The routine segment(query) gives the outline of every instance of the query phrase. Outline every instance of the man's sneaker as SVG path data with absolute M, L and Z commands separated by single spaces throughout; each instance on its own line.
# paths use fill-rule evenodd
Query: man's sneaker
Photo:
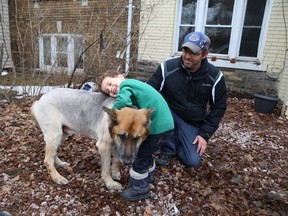
M 156 161 L 156 164 L 160 166 L 165 166 L 169 165 L 169 164 L 172 158 L 173 160 L 174 156 L 175 155 L 167 155 L 162 154 L 158 155 L 158 156 L 155 161 Z

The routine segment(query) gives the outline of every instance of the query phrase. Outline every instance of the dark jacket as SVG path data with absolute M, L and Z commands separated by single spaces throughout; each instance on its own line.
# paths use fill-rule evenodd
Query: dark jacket
M 182 62 L 182 57 L 171 59 L 164 62 L 159 66 L 151 78 L 146 82 L 161 92 L 163 96 L 166 100 L 170 108 L 181 118 L 186 122 L 192 125 L 200 128 L 199 133 L 207 142 L 209 139 L 217 129 L 220 121 L 222 118 L 225 112 L 227 104 L 227 91 L 223 73 L 205 59 L 204 59 L 200 68 L 197 72 L 191 73 L 186 69 Z M 166 68 L 166 73 L 162 72 L 161 65 L 163 69 Z

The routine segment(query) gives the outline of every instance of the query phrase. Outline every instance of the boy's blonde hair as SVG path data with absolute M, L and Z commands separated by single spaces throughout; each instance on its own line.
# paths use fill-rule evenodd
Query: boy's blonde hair
M 107 71 L 102 74 L 99 78 L 98 85 L 98 90 L 103 93 L 106 94 L 107 94 L 106 92 L 102 91 L 102 84 L 103 80 L 107 77 L 113 77 L 111 78 L 116 77 L 121 73 L 114 71 L 110 70 L 112 71 Z

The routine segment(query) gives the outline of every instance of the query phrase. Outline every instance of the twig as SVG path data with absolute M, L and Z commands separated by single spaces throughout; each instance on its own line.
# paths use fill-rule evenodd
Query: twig
M 80 63 L 82 58 L 85 52 L 86 53 L 89 49 L 90 48 L 95 44 L 95 43 L 101 39 L 101 35 L 102 35 L 104 30 L 106 27 L 106 21 L 105 24 L 102 30 L 101 31 L 100 36 L 87 47 L 85 48 L 87 49 L 83 50 L 77 61 L 76 65 L 75 65 L 70 77 L 70 78 L 68 82 L 68 86 L 66 87 L 70 88 L 73 79 L 77 68 Z

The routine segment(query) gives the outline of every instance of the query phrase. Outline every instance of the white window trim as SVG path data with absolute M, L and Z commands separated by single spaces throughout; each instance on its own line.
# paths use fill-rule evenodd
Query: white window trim
M 88 0 L 82 0 L 82 6 L 88 6 Z
M 239 57 L 237 53 L 239 50 L 241 40 L 242 32 L 242 28 L 234 28 L 231 33 L 231 36 L 228 55 L 218 54 L 214 54 L 212 55 L 217 57 L 217 61 L 211 61 L 211 55 L 209 52 L 208 58 L 209 62 L 218 67 L 240 69 L 255 70 L 261 71 L 266 70 L 266 66 L 262 64 L 264 49 L 265 41 L 268 29 L 269 21 L 273 0 L 267 0 L 263 21 L 261 33 L 259 39 L 259 45 L 258 50 L 257 57 L 254 58 L 250 57 Z M 197 0 L 196 14 L 195 21 L 195 31 L 204 31 L 207 16 L 208 4 L 209 0 Z M 232 21 L 232 26 L 243 26 L 244 18 L 244 12 L 247 4 L 247 0 L 235 0 L 234 8 L 241 8 L 244 10 L 234 10 Z M 176 8 L 177 12 L 176 23 L 177 23 L 176 27 L 175 36 L 174 46 L 175 56 L 181 55 L 183 53 L 178 51 L 179 26 L 181 19 L 182 0 L 179 0 Z M 237 58 L 236 63 L 231 63 L 230 60 L 232 58 Z M 201 18 L 204 16 L 199 16 L 200 13 L 205 14 L 205 19 Z M 234 17 L 239 16 L 236 18 Z
M 70 34 L 64 33 L 57 33 L 53 34 L 42 34 L 39 38 L 39 68 L 44 71 L 59 72 L 63 71 L 68 73 L 68 74 L 72 72 L 74 69 L 74 38 L 76 37 L 83 38 L 83 36 L 81 35 Z M 58 67 L 57 64 L 57 37 L 67 37 L 68 41 L 69 41 L 67 49 L 67 56 L 68 54 L 67 65 L 69 67 Z M 50 37 L 51 41 L 51 65 L 45 65 L 44 62 L 44 48 L 43 37 Z M 76 71 L 78 73 L 83 73 L 84 69 L 77 68 Z

